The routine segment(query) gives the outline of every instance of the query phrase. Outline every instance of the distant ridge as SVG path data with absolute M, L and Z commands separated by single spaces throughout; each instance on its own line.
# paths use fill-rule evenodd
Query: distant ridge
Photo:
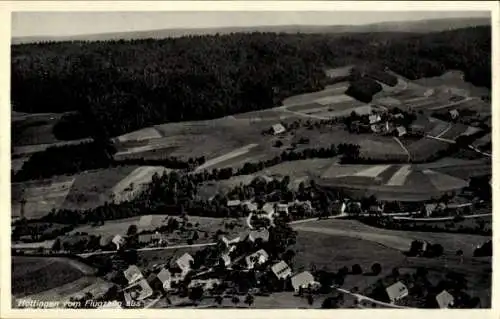
M 190 35 L 199 35 L 240 33 L 263 32 L 286 33 L 302 33 L 306 34 L 319 33 L 352 33 L 375 32 L 400 32 L 419 33 L 436 32 L 455 29 L 477 26 L 491 26 L 491 18 L 449 18 L 447 19 L 440 19 L 409 21 L 386 22 L 363 25 L 339 25 L 325 26 L 303 25 L 263 26 L 208 28 L 165 29 L 157 30 L 108 33 L 81 35 L 67 36 L 60 37 L 54 36 L 39 36 L 17 37 L 12 38 L 12 44 L 33 43 L 37 42 L 62 41 L 99 41 L 114 40 L 153 39 L 172 38 Z

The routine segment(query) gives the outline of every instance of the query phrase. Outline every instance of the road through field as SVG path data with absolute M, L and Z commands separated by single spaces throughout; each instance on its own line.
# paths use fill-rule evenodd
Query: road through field
M 411 162 L 411 156 L 409 151 L 408 150 L 403 144 L 397 137 L 393 137 L 396 142 L 400 145 L 403 150 L 404 150 L 408 157 L 408 162 Z

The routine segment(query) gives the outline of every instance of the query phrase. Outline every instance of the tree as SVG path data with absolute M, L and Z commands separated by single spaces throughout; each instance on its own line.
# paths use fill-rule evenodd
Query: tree
M 354 264 L 352 267 L 352 274 L 362 274 L 363 272 L 363 271 L 360 265 L 358 264 Z
M 237 306 L 237 305 L 240 301 L 240 300 L 237 296 L 233 296 L 231 300 L 234 305 Z
M 202 299 L 204 291 L 202 287 L 200 286 L 196 286 L 198 287 L 193 287 L 190 291 L 188 295 L 190 300 L 194 303 L 196 304 Z
M 137 225 L 133 224 L 129 226 L 127 232 L 127 236 L 133 236 L 137 234 L 138 229 Z
M 61 250 L 61 242 L 60 238 L 56 238 L 56 239 L 53 244 L 52 249 L 53 251 L 57 251 Z
M 392 275 L 394 278 L 398 278 L 400 275 L 399 268 L 395 267 L 392 270 Z
M 214 300 L 215 300 L 215 302 L 219 305 L 221 305 L 223 301 L 223 297 L 219 295 L 217 295 Z
M 312 306 L 314 302 L 314 298 L 312 294 L 308 294 L 307 297 L 307 301 L 310 306 Z
M 249 307 L 251 307 L 254 302 L 254 298 L 253 296 L 249 294 L 250 295 L 247 295 L 244 302 L 247 304 L 248 304 Z
M 380 274 L 382 270 L 382 266 L 378 263 L 374 263 L 371 268 L 372 272 L 372 274 L 376 276 Z

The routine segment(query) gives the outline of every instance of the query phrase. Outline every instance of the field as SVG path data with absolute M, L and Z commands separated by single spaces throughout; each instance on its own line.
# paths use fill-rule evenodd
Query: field
M 438 227 L 444 230 L 455 231 L 459 230 L 461 226 L 462 227 L 467 228 L 472 228 L 477 227 L 479 223 L 484 222 L 485 228 L 488 229 L 492 229 L 492 216 L 484 216 L 486 217 L 468 218 L 458 222 L 453 220 L 449 221 L 437 221 L 433 222 L 417 221 L 401 221 L 401 223 L 407 222 L 412 224 L 425 226 L 426 225 Z M 475 214 L 479 212 L 474 211 Z M 491 209 L 490 212 L 491 214 Z
M 21 297 L 29 295 L 36 294 L 76 281 L 83 277 L 94 275 L 94 269 L 78 261 L 66 258 L 46 257 L 30 257 L 12 256 L 12 294 L 17 297 Z
M 12 216 L 20 216 L 21 202 L 23 198 L 26 200 L 25 209 L 25 214 L 26 218 L 36 218 L 47 214 L 53 209 L 84 209 L 93 208 L 103 204 L 107 201 L 118 200 L 125 196 L 129 196 L 132 191 L 137 190 L 141 183 L 148 182 L 155 171 L 164 171 L 155 167 L 121 166 L 112 168 L 82 172 L 82 173 L 70 176 L 57 176 L 49 179 L 16 183 L 12 183 Z M 134 188 L 128 189 L 131 183 L 134 183 Z
M 313 264 L 318 270 L 324 268 L 329 271 L 335 272 L 345 266 L 351 269 L 352 265 L 359 264 L 365 272 L 369 272 L 371 266 L 374 262 L 378 262 L 383 266 L 384 272 L 380 276 L 390 271 L 393 267 L 402 263 L 405 257 L 400 251 L 390 248 L 374 242 L 349 237 L 301 231 L 299 227 L 299 233 L 297 237 L 297 242 L 292 248 L 296 254 L 294 261 L 294 270 L 299 271 L 303 269 L 308 271 Z M 348 275 L 342 288 L 349 289 L 356 287 L 363 289 L 374 283 L 380 277 L 378 276 Z
M 340 188 L 355 197 L 375 195 L 379 200 L 397 200 L 406 201 L 425 200 L 449 191 L 458 190 L 468 185 L 467 182 L 459 178 L 423 166 L 413 165 L 344 165 L 334 164 L 323 173 L 318 180 L 318 184 L 328 188 Z
M 54 143 L 58 141 L 53 134 L 52 129 L 57 122 L 62 116 L 62 114 L 49 113 L 43 114 L 31 114 L 12 112 L 11 132 L 12 142 L 13 146 L 18 146 L 40 144 L 47 144 Z
M 465 91 L 467 95 L 479 97 L 491 94 L 487 88 L 477 87 L 469 83 L 464 81 L 463 77 L 463 73 L 459 71 L 449 71 L 440 76 L 436 77 L 427 78 L 423 78 L 413 81 L 416 83 L 424 86 L 435 87 L 440 87 L 444 86 L 453 88 Z
M 372 242 L 404 252 L 409 250 L 410 245 L 412 240 L 425 240 L 434 243 L 438 243 L 442 245 L 444 249 L 445 255 L 455 255 L 456 251 L 460 249 L 464 252 L 464 257 L 471 257 L 475 248 L 490 239 L 489 237 L 476 235 L 443 233 L 419 232 L 397 231 L 393 230 L 381 229 L 365 225 L 357 221 L 351 220 L 321 220 L 295 225 L 294 229 L 300 232 L 311 232 L 317 234 L 323 234 L 348 237 Z

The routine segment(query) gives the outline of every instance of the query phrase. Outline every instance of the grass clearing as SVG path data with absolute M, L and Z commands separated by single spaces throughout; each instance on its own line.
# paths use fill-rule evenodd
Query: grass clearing
M 487 88 L 477 87 L 468 82 L 465 82 L 463 76 L 463 72 L 459 71 L 452 70 L 447 72 L 440 76 L 427 78 L 423 78 L 413 81 L 418 84 L 429 87 L 438 87 L 443 86 L 465 90 L 468 94 L 472 96 L 476 96 L 480 97 L 485 95 L 489 95 L 492 93 Z

